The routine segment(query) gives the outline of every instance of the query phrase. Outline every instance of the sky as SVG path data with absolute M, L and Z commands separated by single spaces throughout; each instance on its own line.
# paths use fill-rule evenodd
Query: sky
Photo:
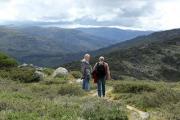
M 22 23 L 27 23 L 40 24 L 54 26 L 66 27 L 70 28 L 83 27 L 114 27 L 128 29 L 154 30 L 164 30 L 169 29 L 180 28 L 180 0 L 0 0 L 0 24 L 4 24 L 15 23 L 13 24 Z

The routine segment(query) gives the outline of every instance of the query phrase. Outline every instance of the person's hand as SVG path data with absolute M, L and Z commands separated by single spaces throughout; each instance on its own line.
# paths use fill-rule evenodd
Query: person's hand
M 85 79 L 84 75 L 83 77 L 82 75 L 81 79 Z
M 106 78 L 106 80 L 111 80 L 111 76 L 107 75 Z
M 87 75 L 87 79 L 90 79 L 91 77 L 91 75 Z

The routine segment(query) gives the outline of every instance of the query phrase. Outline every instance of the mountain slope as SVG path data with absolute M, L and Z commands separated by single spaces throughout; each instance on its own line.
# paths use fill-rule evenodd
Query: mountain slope
M 122 49 L 125 49 L 133 47 L 138 47 L 142 45 L 142 46 L 153 42 L 164 41 L 176 38 L 180 36 L 180 29 L 174 29 L 172 30 L 161 31 L 159 32 L 155 32 L 149 35 L 138 36 L 138 37 L 125 41 L 117 44 L 115 44 L 111 46 L 103 48 L 94 52 L 94 53 L 99 54 L 107 53 Z
M 19 61 L 21 62 L 32 63 L 39 66 L 50 66 L 52 67 L 75 60 L 79 59 L 81 57 L 79 54 L 89 51 L 93 51 L 102 48 L 106 47 L 113 44 L 114 42 L 108 39 L 93 35 L 82 31 L 77 29 L 67 29 L 51 27 L 47 28 L 46 27 L 28 26 L 0 26 L 0 50 L 14 57 Z
M 54 28 L 29 27 L 28 27 L 0 27 L 0 50 L 8 54 L 9 54 L 17 59 L 21 62 L 33 62 L 33 64 L 37 64 L 36 61 L 40 61 L 44 59 L 44 56 L 47 56 L 47 58 L 53 56 L 53 58 L 57 56 L 62 58 L 64 55 L 71 54 L 88 51 L 91 50 L 96 50 L 103 47 L 107 46 L 110 44 L 108 41 L 95 36 L 90 35 L 77 30 L 66 29 Z M 43 64 L 38 64 L 36 65 L 45 65 Z
M 50 52 L 56 53 L 63 52 L 67 53 L 78 52 L 89 50 L 94 50 L 108 45 L 110 43 L 106 42 L 103 42 L 100 38 L 83 33 L 77 30 L 64 29 L 54 28 L 42 28 L 38 27 L 18 28 L 7 28 L 5 27 L 0 29 L 0 36 L 1 48 L 6 47 L 8 50 L 8 47 L 12 49 L 26 49 L 30 50 L 30 49 L 34 50 L 32 48 L 33 46 L 35 50 L 36 48 L 38 52 L 43 53 L 47 51 L 47 52 L 52 53 Z M 93 43 L 97 42 L 96 43 L 96 44 Z
M 145 79 L 162 80 L 179 81 L 180 79 L 180 47 L 179 40 L 180 42 L 180 37 L 178 38 L 172 39 L 170 40 L 153 43 L 149 43 L 149 44 L 145 46 L 137 47 L 130 48 L 126 50 L 115 51 L 110 53 L 110 54 L 105 55 L 111 65 L 112 71 L 116 78 L 121 78 L 123 74 L 125 76 L 129 76 L 140 79 Z
M 122 42 L 126 40 L 129 40 L 138 36 L 146 35 L 150 35 L 149 34 L 153 32 L 151 31 L 147 31 L 131 30 L 126 30 L 115 28 L 111 28 L 101 27 L 99 28 L 78 28 L 78 30 L 82 31 L 82 32 L 90 34 L 96 36 L 106 39 L 110 40 L 112 43 L 113 44 Z
M 136 38 L 137 39 L 130 40 L 126 42 L 112 46 L 106 49 L 103 49 L 103 51 L 96 51 L 92 54 L 98 55 L 104 55 L 106 59 L 110 66 L 112 73 L 113 78 L 116 79 L 124 79 L 124 77 L 129 76 L 139 79 L 165 80 L 174 81 L 179 81 L 180 79 L 180 29 L 175 29 L 177 30 L 172 30 L 160 32 L 157 32 L 150 35 Z M 77 63 L 72 63 L 64 66 L 69 67 L 70 71 L 72 68 L 72 70 L 76 69 L 77 70 L 80 65 L 79 62 L 75 62 Z M 91 61 L 94 64 L 97 57 Z

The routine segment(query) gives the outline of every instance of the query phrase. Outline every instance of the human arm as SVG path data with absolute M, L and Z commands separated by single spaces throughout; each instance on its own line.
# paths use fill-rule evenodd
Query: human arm
M 92 71 L 96 70 L 97 62 L 94 66 Z
M 109 66 L 106 62 L 105 66 L 106 64 L 106 78 L 107 80 L 111 80 L 111 75 Z
M 82 78 L 83 80 L 85 78 L 86 72 L 86 67 L 85 63 L 82 62 L 81 66 Z

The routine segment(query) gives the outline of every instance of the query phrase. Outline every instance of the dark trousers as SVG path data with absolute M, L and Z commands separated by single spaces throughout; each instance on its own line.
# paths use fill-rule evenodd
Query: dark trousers
M 105 97 L 105 85 L 106 81 L 104 76 L 103 78 L 101 78 L 97 80 L 97 84 L 98 96 L 101 97 L 103 97 L 101 96 Z

